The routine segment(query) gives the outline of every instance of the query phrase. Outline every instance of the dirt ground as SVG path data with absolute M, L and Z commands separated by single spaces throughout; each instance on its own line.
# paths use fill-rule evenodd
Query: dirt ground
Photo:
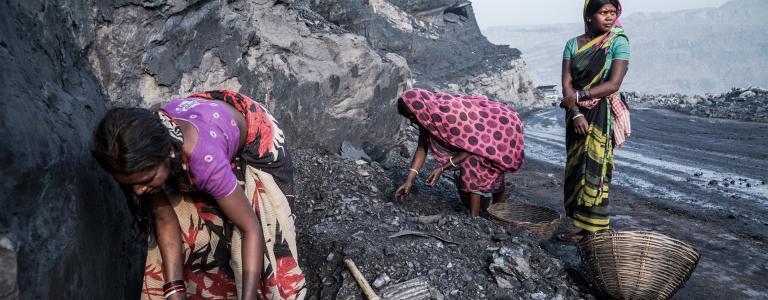
M 364 299 L 360 289 L 344 267 L 343 258 L 351 258 L 377 292 L 385 294 L 400 283 L 413 279 L 423 279 L 430 287 L 428 299 L 594 299 L 588 287 L 574 279 L 558 258 L 542 247 L 543 239 L 528 232 L 498 225 L 484 218 L 470 219 L 467 211 L 459 202 L 455 189 L 446 177 L 435 188 L 428 188 L 423 185 L 426 176 L 420 176 L 408 200 L 398 202 L 393 199 L 394 190 L 406 175 L 407 160 L 402 158 L 388 169 L 377 163 L 366 163 L 333 155 L 323 155 L 310 151 L 299 151 L 294 154 L 297 170 L 297 186 L 299 194 L 295 210 L 297 215 L 301 265 L 306 272 L 310 299 Z M 406 230 L 417 231 L 427 235 L 423 237 L 408 235 L 394 238 Z
M 700 252 L 702 257 L 697 268 L 683 289 L 676 294 L 674 299 L 767 299 L 768 285 L 765 280 L 768 276 L 768 263 L 764 258 L 766 246 L 764 240 L 741 233 L 749 232 L 730 215 L 714 215 L 667 206 L 654 199 L 644 197 L 621 188 L 611 188 L 612 225 L 613 229 L 640 229 L 660 232 L 693 244 Z M 563 212 L 561 201 L 562 189 L 562 168 L 533 160 L 529 160 L 522 170 L 509 178 L 514 187 L 512 198 L 553 208 Z M 550 241 L 545 248 L 560 259 L 567 268 L 578 269 L 579 260 L 574 247 Z
M 685 287 L 676 294 L 675 299 L 768 299 L 768 252 L 766 246 L 768 227 L 765 202 L 766 124 L 689 116 L 662 110 L 634 110 L 633 115 L 633 135 L 624 147 L 616 152 L 616 171 L 611 189 L 612 225 L 614 229 L 636 229 L 656 231 L 690 243 L 701 252 L 702 257 L 697 268 Z M 515 198 L 555 208 L 562 212 L 562 121 L 560 112 L 542 110 L 528 115 L 526 119 L 526 151 L 530 158 L 536 156 L 559 163 L 550 164 L 530 159 L 520 172 L 510 178 L 515 186 Z M 558 246 L 550 249 L 567 265 L 577 260 L 571 247 Z
M 300 196 L 296 203 L 301 256 L 310 289 L 309 299 L 364 299 L 361 291 L 344 267 L 343 258 L 352 258 L 370 283 L 380 292 L 410 279 L 425 278 L 431 288 L 431 299 L 589 299 L 600 298 L 583 277 L 575 246 L 541 238 L 527 232 L 498 225 L 483 218 L 473 220 L 467 217 L 467 211 L 459 202 L 452 184 L 446 177 L 434 188 L 426 188 L 421 177 L 408 201 L 398 202 L 391 197 L 395 189 L 406 176 L 407 159 L 403 159 L 388 166 L 343 158 L 337 155 L 324 155 L 309 151 L 300 151 L 295 155 L 297 163 L 297 185 Z M 637 229 L 658 231 L 693 244 L 701 253 L 702 259 L 686 286 L 677 293 L 674 299 L 765 299 L 768 265 L 764 259 L 765 240 L 751 235 L 729 214 L 715 215 L 694 210 L 690 211 L 671 206 L 614 186 L 611 197 L 613 213 L 612 224 L 613 229 Z M 552 208 L 562 213 L 562 167 L 533 160 L 528 160 L 519 173 L 508 175 L 509 201 L 523 201 Z M 501 272 L 493 267 L 499 258 L 531 266 L 525 272 Z M 417 231 L 441 238 L 409 236 L 389 237 L 405 230 Z M 565 219 L 558 232 L 573 230 Z

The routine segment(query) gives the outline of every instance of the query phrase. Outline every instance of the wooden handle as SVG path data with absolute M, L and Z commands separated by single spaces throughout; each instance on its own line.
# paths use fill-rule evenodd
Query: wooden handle
M 345 259 L 344 261 L 348 269 L 353 276 L 354 277 L 366 296 L 367 296 L 368 300 L 380 300 L 380 297 L 376 295 L 365 278 L 359 271 L 357 267 L 354 262 L 350 259 Z

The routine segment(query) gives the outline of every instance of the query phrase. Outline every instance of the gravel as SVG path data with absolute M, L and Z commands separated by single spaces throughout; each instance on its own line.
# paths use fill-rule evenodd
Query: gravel
M 672 94 L 660 95 L 652 95 L 629 92 L 624 93 L 630 107 L 659 108 L 668 109 L 688 114 L 706 117 L 722 118 L 746 121 L 768 122 L 768 90 L 756 87 L 748 88 L 733 88 L 731 91 L 719 94 L 695 95 Z
M 589 291 L 571 279 L 559 260 L 540 247 L 541 238 L 528 232 L 498 225 L 483 218 L 471 219 L 457 198 L 454 186 L 447 180 L 442 180 L 437 187 L 428 189 L 422 185 L 424 178 L 419 179 L 407 201 L 397 202 L 393 200 L 394 189 L 406 175 L 407 159 L 394 154 L 395 160 L 389 164 L 390 169 L 376 162 L 360 164 L 353 159 L 331 154 L 323 154 L 313 150 L 299 150 L 294 153 L 298 197 L 294 210 L 296 214 L 301 266 L 306 273 L 310 299 L 364 299 L 363 293 L 342 263 L 345 258 L 352 259 L 366 278 L 378 292 L 386 291 L 394 295 L 406 284 L 410 280 L 425 281 L 432 299 L 476 299 L 493 298 L 516 299 L 584 299 Z

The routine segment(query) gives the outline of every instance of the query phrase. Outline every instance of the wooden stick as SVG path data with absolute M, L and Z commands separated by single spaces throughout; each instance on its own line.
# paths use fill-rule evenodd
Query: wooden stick
M 355 264 L 352 260 L 347 258 L 344 261 L 348 269 L 355 279 L 369 300 L 380 300 L 380 297 L 376 295 L 376 294 L 372 289 L 367 281 L 364 277 L 360 272 Z

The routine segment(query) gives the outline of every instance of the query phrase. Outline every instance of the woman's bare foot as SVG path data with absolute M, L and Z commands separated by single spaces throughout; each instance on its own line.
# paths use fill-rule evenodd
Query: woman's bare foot
M 557 239 L 564 242 L 575 243 L 579 241 L 585 237 L 585 236 L 590 233 L 586 230 L 582 230 L 565 234 L 565 233 L 557 235 Z

